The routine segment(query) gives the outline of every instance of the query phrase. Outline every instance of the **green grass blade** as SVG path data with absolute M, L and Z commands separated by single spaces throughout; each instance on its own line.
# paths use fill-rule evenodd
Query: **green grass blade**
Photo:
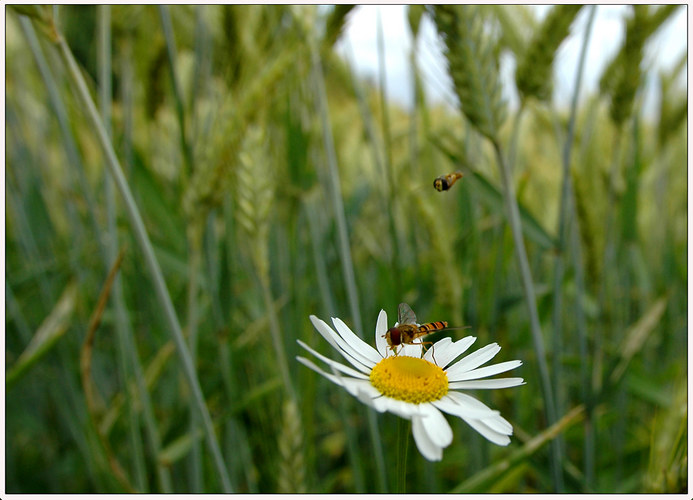
M 5 292 L 6 314 L 6 325 L 11 321 L 13 322 L 19 334 L 20 339 L 24 344 L 28 344 L 32 338 L 32 333 L 21 310 L 19 302 L 12 289 L 8 280 L 5 280 Z
M 9 390 L 27 371 L 47 353 L 66 332 L 69 326 L 71 318 L 75 308 L 77 297 L 77 283 L 70 283 L 65 288 L 60 298 L 49 315 L 42 323 L 23 352 L 19 357 L 14 365 L 6 374 L 6 386 Z
M 175 439 L 160 451 L 157 460 L 163 467 L 170 468 L 189 454 L 195 441 L 199 441 L 203 434 L 202 430 L 198 428 L 199 429 L 191 429 L 190 432 L 186 433 Z
M 179 127 L 180 140 L 181 148 L 186 168 L 186 174 L 189 176 L 193 168 L 193 156 L 191 147 L 187 138 L 187 129 L 185 113 L 185 106 L 177 70 L 177 51 L 169 9 L 167 5 L 159 5 L 159 12 L 163 31 L 166 42 L 167 55 L 169 64 L 169 72 L 174 96 L 175 104 Z
M 616 385 L 622 378 L 630 362 L 633 358 L 642 348 L 648 337 L 658 325 L 666 309 L 667 303 L 667 299 L 664 296 L 655 302 L 636 323 L 629 328 L 621 345 L 618 350 L 620 359 L 613 369 L 608 379 L 612 385 Z
M 389 101 L 387 97 L 387 77 L 385 65 L 386 60 L 384 37 L 380 11 L 378 11 L 377 22 L 377 36 L 378 70 L 383 140 L 384 144 L 384 166 L 386 174 L 386 181 L 385 186 L 388 200 L 386 207 L 388 218 L 388 226 L 392 248 L 392 272 L 395 290 L 402 290 L 400 279 L 401 273 L 399 241 L 394 214 L 397 204 L 395 185 L 397 185 L 393 162 L 392 129 L 390 123 Z M 395 298 L 396 302 L 401 300 L 400 296 Z

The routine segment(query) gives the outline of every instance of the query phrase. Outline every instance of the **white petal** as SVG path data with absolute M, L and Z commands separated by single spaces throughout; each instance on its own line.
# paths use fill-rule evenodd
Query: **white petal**
M 464 419 L 472 428 L 478 432 L 484 437 L 495 444 L 502 446 L 507 446 L 510 442 L 510 438 L 506 434 L 500 433 L 492 429 L 481 421 L 473 419 Z
M 507 388 L 522 385 L 525 383 L 523 379 L 518 377 L 514 377 L 512 378 L 503 378 L 487 380 L 479 380 L 456 382 L 449 383 L 449 389 L 494 389 Z
M 364 379 L 368 379 L 369 370 L 364 374 L 324 356 L 311 348 L 306 344 L 300 340 L 296 339 L 299 345 L 308 351 L 319 359 L 320 359 L 330 366 L 346 374 L 356 378 Z
M 362 403 L 367 405 L 374 409 L 380 413 L 387 411 L 387 406 L 382 403 L 383 396 L 375 387 L 371 386 L 371 388 L 375 390 L 375 393 L 371 393 L 370 390 L 365 388 L 359 392 L 356 396 Z
M 380 413 L 389 412 L 405 419 L 410 419 L 416 415 L 420 415 L 421 411 L 419 405 L 391 398 L 383 395 L 375 388 L 371 385 L 367 386 L 359 386 L 360 393 L 356 395 L 360 401 L 372 407 Z
M 324 321 L 314 315 L 310 315 L 309 317 L 312 323 L 315 328 L 330 344 L 337 349 L 339 349 L 336 340 L 337 334 Z
M 296 359 L 303 364 L 311 369 L 315 371 L 334 383 L 340 386 L 344 387 L 344 382 L 345 378 L 340 378 L 332 374 L 326 372 L 320 368 L 314 363 L 310 360 L 297 355 Z
M 336 372 L 332 374 L 326 372 L 321 369 L 311 361 L 303 357 L 297 356 L 297 360 L 306 366 L 312 369 L 334 383 L 345 388 L 351 395 L 356 396 L 359 392 L 361 386 L 364 385 L 371 386 L 369 381 L 340 376 L 342 375 Z
M 420 404 L 420 408 L 423 414 L 422 422 L 425 430 L 433 444 L 442 448 L 449 446 L 453 439 L 453 435 L 451 427 L 441 412 L 431 404 Z
M 312 315 L 310 317 L 311 321 L 318 332 L 353 366 L 364 373 L 368 373 L 373 365 L 369 364 L 365 361 L 349 346 L 347 342 L 343 339 L 324 321 Z
M 363 385 L 365 386 L 360 387 L 358 392 L 356 396 L 361 402 L 373 408 L 379 412 L 382 413 L 387 410 L 386 406 L 381 403 L 382 395 L 379 391 L 372 386 L 367 386 Z
M 323 374 L 331 380 L 345 388 L 351 395 L 360 399 L 364 394 L 373 397 L 377 396 L 380 393 L 371 384 L 369 380 L 365 380 L 347 377 L 343 376 L 333 368 L 333 374 L 331 375 L 323 372 Z
M 381 397 L 382 396 L 379 390 L 374 387 L 369 383 L 367 384 L 362 384 L 359 388 L 359 392 L 358 396 L 360 400 L 362 396 L 367 397 L 372 399 Z
M 412 430 L 415 442 L 419 451 L 423 457 L 430 461 L 440 461 L 442 458 L 442 448 L 433 444 L 424 428 L 423 419 L 420 417 L 416 416 L 412 418 Z
M 477 418 L 470 418 L 463 414 L 458 415 L 473 428 L 488 440 L 496 444 L 503 446 L 507 445 L 510 441 L 508 435 L 512 434 L 512 427 L 498 412 L 494 412 L 495 414 L 489 417 Z M 465 403 L 478 410 L 486 410 L 491 411 L 486 405 L 474 398 L 465 394 L 452 391 L 447 395 L 459 403 Z
M 431 361 L 434 354 L 438 365 L 444 368 L 448 365 L 469 348 L 475 341 L 477 337 L 468 336 L 442 348 L 440 353 L 436 344 L 426 353 L 428 357 L 429 352 L 434 351 L 431 355 L 431 359 L 425 358 Z
M 342 380 L 342 386 L 353 396 L 358 398 L 360 393 L 367 392 L 369 387 L 372 387 L 369 381 L 367 381 L 345 377 L 341 377 L 339 374 L 334 376 Z
M 415 415 L 421 415 L 420 405 L 415 404 L 385 396 L 382 396 L 382 404 L 386 409 L 388 411 L 402 418 L 410 419 Z
M 484 409 L 471 405 L 466 402 L 459 402 L 447 395 L 440 399 L 431 403 L 438 409 L 447 413 L 458 417 L 475 418 L 493 417 L 494 416 L 499 415 L 499 412 L 491 409 Z
M 492 343 L 478 350 L 459 361 L 446 370 L 449 380 L 458 380 L 460 375 L 467 371 L 472 370 L 483 364 L 493 358 L 500 350 L 500 346 L 496 343 Z
M 464 372 L 453 379 L 448 375 L 449 380 L 453 382 L 458 381 L 479 379 L 505 372 L 516 368 L 522 364 L 522 361 L 518 360 L 514 360 L 512 361 L 503 362 L 496 364 Z
M 348 343 L 350 347 L 366 360 L 370 362 L 371 368 L 383 358 L 375 349 L 360 338 L 339 318 L 332 318 L 333 323 L 341 337 Z M 364 363 L 368 365 L 365 361 Z
M 380 394 L 376 397 L 374 397 L 369 400 L 366 400 L 360 397 L 359 398 L 361 401 L 373 407 L 377 411 L 381 413 L 388 411 L 389 404 L 386 397 Z
M 462 393 L 454 391 L 451 391 L 447 393 L 448 398 L 449 397 L 457 403 L 475 409 L 484 411 L 493 412 L 490 408 L 483 403 L 477 399 L 467 394 Z
M 502 416 L 498 415 L 490 418 L 486 418 L 480 419 L 483 423 L 493 430 L 499 433 L 507 435 L 511 435 L 513 431 L 512 425 L 505 419 Z
M 375 333 L 375 343 L 378 353 L 383 357 L 387 357 L 389 347 L 387 341 L 384 337 L 388 329 L 387 326 L 387 313 L 383 310 L 381 310 L 378 316 L 376 324 Z

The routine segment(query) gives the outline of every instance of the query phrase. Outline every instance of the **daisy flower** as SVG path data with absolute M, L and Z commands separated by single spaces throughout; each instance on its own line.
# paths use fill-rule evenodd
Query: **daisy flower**
M 524 384 L 523 378 L 486 378 L 513 369 L 523 364 L 517 359 L 480 368 L 501 350 L 497 343 L 490 344 L 454 362 L 462 354 L 473 344 L 477 338 L 470 336 L 454 342 L 449 337 L 441 339 L 424 353 L 422 344 L 402 344 L 396 354 L 388 345 L 385 335 L 388 329 L 386 312 L 381 310 L 375 326 L 375 349 L 363 341 L 340 318 L 332 318 L 333 328 L 312 314 L 310 319 L 316 329 L 348 362 L 351 367 L 335 361 L 321 354 L 298 339 L 300 346 L 331 368 L 328 373 L 310 360 L 298 355 L 298 361 L 345 389 L 352 395 L 379 412 L 391 412 L 403 418 L 411 420 L 413 436 L 420 453 L 429 461 L 441 461 L 443 449 L 451 444 L 453 437 L 452 430 L 442 412 L 461 418 L 489 441 L 502 446 L 509 444 L 513 426 L 498 413 L 461 390 L 507 388 Z

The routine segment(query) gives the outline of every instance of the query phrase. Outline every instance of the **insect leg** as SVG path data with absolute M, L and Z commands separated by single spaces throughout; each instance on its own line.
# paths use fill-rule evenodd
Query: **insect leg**
M 429 341 L 421 341 L 420 343 L 416 343 L 422 345 L 422 352 L 421 357 L 423 358 L 424 353 L 425 353 L 428 348 L 424 347 L 426 345 L 431 345 L 432 352 L 432 356 L 435 363 L 437 366 L 437 362 L 435 358 L 434 351 L 434 343 Z

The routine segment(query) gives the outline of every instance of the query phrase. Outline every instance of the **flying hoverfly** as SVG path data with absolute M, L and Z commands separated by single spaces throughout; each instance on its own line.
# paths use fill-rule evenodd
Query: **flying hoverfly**
M 440 176 L 435 179 L 433 184 L 434 188 L 440 192 L 450 189 L 457 180 L 462 178 L 464 174 L 458 171 Z
M 448 328 L 448 323 L 444 321 L 433 322 L 419 325 L 416 320 L 416 315 L 406 303 L 400 303 L 398 307 L 398 321 L 397 325 L 389 329 L 383 337 L 385 337 L 390 349 L 397 353 L 397 347 L 406 344 L 414 345 L 419 344 L 430 344 L 430 342 L 414 342 L 414 340 L 428 334 Z

